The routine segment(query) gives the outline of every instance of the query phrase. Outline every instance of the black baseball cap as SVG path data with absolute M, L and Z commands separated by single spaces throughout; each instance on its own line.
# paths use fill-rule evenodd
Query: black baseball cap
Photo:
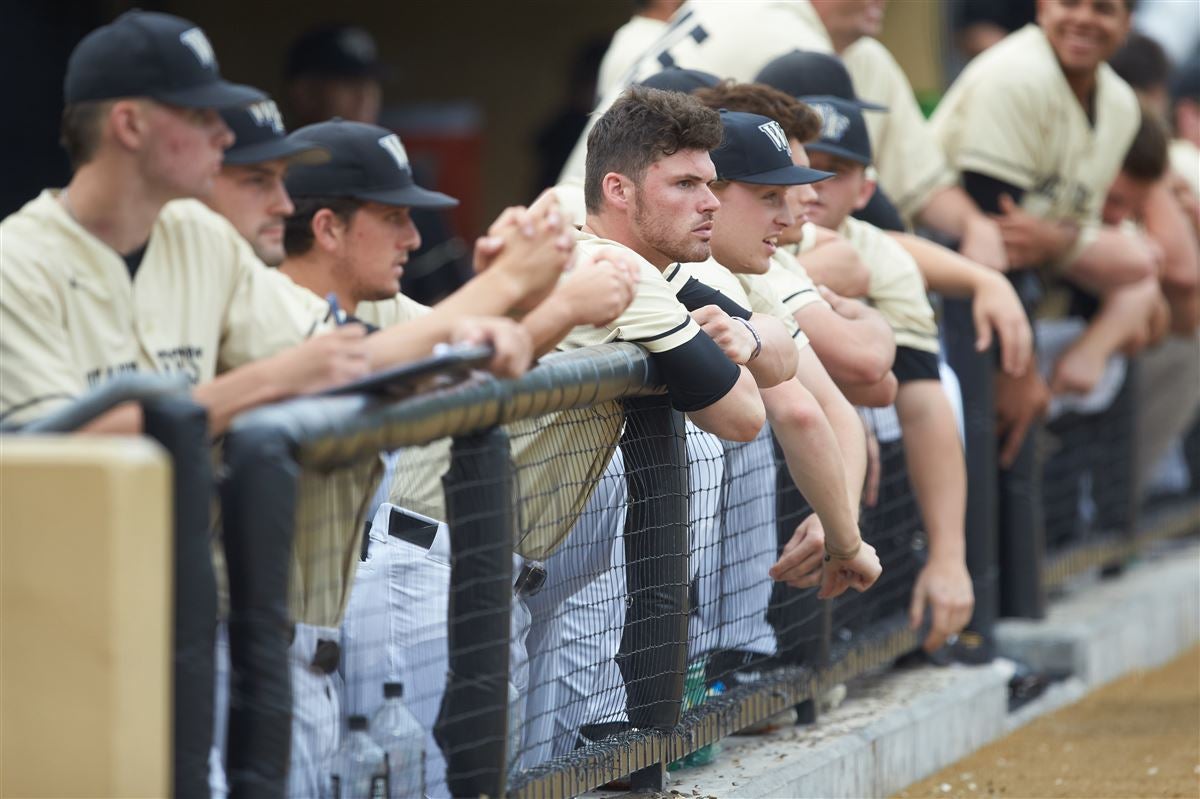
M 861 108 L 854 102 L 840 97 L 826 96 L 806 96 L 799 98 L 819 113 L 823 122 L 820 136 L 817 140 L 805 145 L 807 150 L 827 153 L 846 158 L 864 165 L 870 165 L 873 159 L 872 150 L 866 125 Z
M 405 148 L 395 133 L 383 127 L 335 118 L 328 121 L 307 126 L 292 133 L 288 139 L 325 148 L 330 157 L 326 162 L 316 165 L 297 165 L 289 170 L 284 182 L 291 197 L 319 196 L 348 197 L 390 205 L 424 209 L 443 209 L 458 206 L 458 200 L 441 193 L 422 188 L 415 183 Z
M 753 82 L 761 83 L 799 98 L 807 96 L 825 95 L 839 97 L 854 103 L 862 110 L 885 111 L 887 107 L 859 99 L 854 90 L 851 77 L 841 59 L 835 55 L 821 52 L 795 50 L 780 56 L 767 63 L 755 78 Z
M 285 62 L 284 77 L 289 80 L 300 77 L 349 78 L 367 78 L 382 79 L 384 71 L 379 60 L 377 43 L 369 32 L 356 25 L 337 24 L 312 29 L 298 37 L 289 48 Z
M 264 99 L 265 95 L 257 89 L 228 82 L 220 77 L 217 61 L 210 43 L 201 29 L 189 21 L 173 15 L 135 10 L 123 14 L 111 23 L 96 29 L 83 38 L 70 54 L 64 84 L 64 99 L 67 104 L 127 97 L 146 97 L 171 105 L 195 108 L 221 108 L 245 105 Z
M 667 67 L 641 81 L 639 85 L 656 89 L 686 94 L 690 94 L 698 89 L 716 86 L 720 83 L 720 78 L 710 73 L 693 69 L 685 69 L 677 67 Z
M 786 132 L 777 122 L 765 116 L 722 109 L 719 113 L 724 127 L 724 136 L 721 145 L 710 153 L 719 180 L 754 184 L 787 186 L 813 183 L 835 176 L 831 173 L 794 165 Z
M 285 159 L 294 164 L 318 164 L 329 160 L 329 153 L 321 146 L 308 142 L 301 141 L 288 136 L 279 111 L 273 100 L 266 99 L 245 107 L 238 107 L 220 110 L 221 116 L 236 137 L 234 145 L 225 151 L 223 160 L 226 165 L 239 165 L 254 164 L 279 159 Z

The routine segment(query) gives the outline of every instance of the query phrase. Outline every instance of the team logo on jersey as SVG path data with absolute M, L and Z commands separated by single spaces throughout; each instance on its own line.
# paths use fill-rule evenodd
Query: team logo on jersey
M 850 119 L 830 104 L 822 103 L 815 103 L 811 105 L 821 116 L 823 120 L 821 138 L 833 141 L 840 141 L 850 125 Z
M 285 130 L 281 115 L 275 102 L 271 100 L 265 100 L 250 105 L 247 109 L 256 126 L 261 127 L 270 127 L 276 134 L 285 135 Z
M 378 143 L 395 161 L 398 167 L 402 170 L 409 170 L 409 162 L 407 153 L 399 137 L 395 134 L 390 134 L 379 139 Z
M 212 46 L 200 28 L 194 27 L 180 34 L 179 40 L 192 51 L 203 67 L 212 68 L 215 64 L 215 56 Z
M 758 129 L 766 135 L 775 146 L 778 151 L 790 153 L 790 148 L 788 142 L 787 135 L 776 121 L 772 120 L 767 123 L 758 126 Z

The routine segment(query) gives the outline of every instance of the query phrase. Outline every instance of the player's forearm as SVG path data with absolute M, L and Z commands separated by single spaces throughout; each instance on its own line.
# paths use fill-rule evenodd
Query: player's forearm
M 820 306 L 809 306 L 796 314 L 797 322 L 807 335 L 818 357 L 838 385 L 849 384 L 873 385 L 886 378 L 895 358 L 895 340 L 890 327 L 880 314 L 874 311 L 860 319 L 851 320 L 840 316 L 831 310 Z
M 966 298 L 973 297 L 983 281 L 992 276 L 993 272 L 953 251 L 927 239 L 905 233 L 890 233 L 892 237 L 913 257 L 924 279 L 927 288 L 948 297 Z
M 866 441 L 863 425 L 855 409 L 834 383 L 810 346 L 800 353 L 797 370 L 797 378 L 817 401 L 828 420 L 838 442 L 846 474 L 846 483 L 849 503 L 857 521 L 867 464 Z
M 958 561 L 965 559 L 965 538 L 966 486 L 965 463 L 953 412 L 939 382 L 931 380 L 908 382 L 901 387 L 895 404 L 901 428 L 909 479 L 929 538 L 930 560 L 952 559 Z
M 525 298 L 525 291 L 520 282 L 511 276 L 499 264 L 495 264 L 486 271 L 474 277 L 459 289 L 437 305 L 434 309 L 450 317 L 459 318 L 474 316 L 506 316 Z
M 801 255 L 801 261 L 809 276 L 815 284 L 825 286 L 842 296 L 857 298 L 864 297 L 869 293 L 870 273 L 857 251 L 850 243 L 839 237 L 834 237 Z
M 575 326 L 575 317 L 570 308 L 563 303 L 554 302 L 553 297 L 541 303 L 521 320 L 521 325 L 529 335 L 533 344 L 533 353 L 535 359 L 553 350 L 556 346 Z
M 1080 335 L 1070 346 L 1070 350 L 1085 350 L 1096 354 L 1096 358 L 1105 359 L 1127 347 L 1140 348 L 1145 345 L 1145 338 L 1153 312 L 1161 295 L 1156 278 L 1147 278 L 1135 283 L 1112 291 L 1102 302 L 1098 313 L 1094 316 Z
M 855 406 L 862 407 L 882 408 L 894 404 L 898 390 L 898 381 L 893 373 L 889 370 L 883 379 L 873 384 L 846 384 L 838 383 L 837 386 L 849 402 Z
M 294 392 L 280 380 L 278 373 L 272 367 L 272 359 L 263 359 L 226 372 L 207 382 L 197 385 L 192 392 L 193 399 L 208 410 L 210 435 L 219 435 L 226 430 L 234 417 L 243 412 L 258 406 L 282 400 L 292 396 Z
M 821 520 L 829 547 L 841 551 L 853 549 L 859 539 L 855 513 L 850 504 L 846 470 L 837 438 L 818 402 L 798 381 L 792 380 L 762 392 L 773 432 L 784 453 L 790 477 Z
M 1172 333 L 1187 335 L 1195 331 L 1200 322 L 1200 250 L 1187 217 L 1172 193 L 1168 184 L 1164 181 L 1151 190 L 1143 209 L 1143 220 L 1147 233 L 1163 251 L 1162 290 L 1170 308 Z
M 780 321 L 768 315 L 756 313 L 751 316 L 749 321 L 757 333 L 762 343 L 760 354 L 746 365 L 760 388 L 769 388 L 795 376 L 797 360 L 797 351 L 794 341 Z
M 1106 227 L 1099 230 L 1093 239 L 1066 268 L 1066 276 L 1092 294 L 1101 295 L 1120 287 L 1157 275 L 1158 265 L 1154 253 L 1139 236 L 1133 236 L 1116 229 Z
M 688 416 L 697 427 L 720 438 L 732 441 L 751 442 L 758 434 L 765 422 L 765 412 L 758 388 L 748 370 L 739 366 L 739 378 L 733 387 L 720 399 L 704 408 L 688 412 Z
M 131 402 L 122 404 L 108 411 L 80 428 L 78 433 L 97 435 L 140 435 L 143 431 L 143 418 L 140 405 Z
M 956 239 L 961 239 L 965 233 L 968 224 L 975 215 L 984 216 L 969 195 L 960 186 L 950 185 L 934 191 L 916 215 L 917 220 L 925 226 Z

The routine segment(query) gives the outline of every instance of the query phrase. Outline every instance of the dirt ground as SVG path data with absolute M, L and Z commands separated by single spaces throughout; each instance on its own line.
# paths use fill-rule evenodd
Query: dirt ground
M 1001 796 L 1011 799 L 1048 799 L 1052 797 L 1129 799 L 1133 797 L 1200 797 L 1200 646 L 1161 668 L 1127 676 L 1096 691 L 1075 704 L 1038 719 L 929 778 L 897 794 L 900 799 Z

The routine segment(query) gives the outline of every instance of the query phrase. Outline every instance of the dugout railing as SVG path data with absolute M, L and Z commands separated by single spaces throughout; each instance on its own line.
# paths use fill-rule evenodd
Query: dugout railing
M 547 357 L 524 377 L 510 382 L 481 379 L 396 402 L 358 397 L 300 399 L 250 412 L 236 420 L 225 439 L 222 508 L 226 555 L 229 561 L 231 680 L 227 772 L 233 796 L 281 787 L 286 775 L 291 687 L 285 679 L 291 623 L 286 565 L 296 549 L 312 555 L 306 528 L 338 523 L 331 508 L 350 509 L 344 540 L 318 557 L 355 551 L 382 468 L 375 465 L 382 453 L 415 451 L 442 438 L 453 440 L 443 478 L 445 520 L 450 530 L 446 614 L 448 676 L 434 727 L 446 764 L 447 789 L 454 795 L 570 796 L 631 774 L 634 787 L 661 788 L 667 766 L 741 729 L 795 707 L 810 721 L 823 691 L 888 663 L 919 646 L 920 632 L 907 628 L 908 593 L 924 551 L 898 440 L 884 447 L 880 502 L 862 518 L 866 536 L 881 546 L 887 576 L 872 593 L 819 603 L 814 593 L 777 586 L 760 608 L 777 642 L 773 653 L 718 664 L 728 653 L 718 644 L 700 661 L 689 650 L 689 622 L 695 614 L 695 584 L 705 578 L 689 572 L 695 524 L 689 517 L 688 429 L 660 392 L 651 359 L 635 345 L 613 344 Z M 566 449 L 597 446 L 576 423 L 620 413 L 624 523 L 610 530 L 614 562 L 582 576 L 612 583 L 604 600 L 618 600 L 607 627 L 621 683 L 611 703 L 625 722 L 596 740 L 567 740 L 564 751 L 530 760 L 530 739 L 513 748 L 509 724 L 521 724 L 528 739 L 538 724 L 531 707 L 515 721 L 504 692 L 509 679 L 515 544 L 543 493 L 567 490 L 568 462 L 548 453 L 543 468 L 563 474 L 562 485 L 548 488 L 530 472 L 541 456 L 533 445 L 512 456 L 532 432 L 562 428 Z M 768 566 L 807 510 L 778 458 L 761 465 L 771 504 L 778 534 L 770 543 Z M 328 487 L 354 472 L 361 485 L 337 502 Z M 592 511 L 567 505 L 561 510 L 568 527 Z M 728 500 L 727 481 L 720 483 L 721 502 Z M 557 550 L 569 552 L 573 531 Z M 757 582 L 773 591 L 765 572 Z M 306 512 L 305 502 L 326 508 Z

